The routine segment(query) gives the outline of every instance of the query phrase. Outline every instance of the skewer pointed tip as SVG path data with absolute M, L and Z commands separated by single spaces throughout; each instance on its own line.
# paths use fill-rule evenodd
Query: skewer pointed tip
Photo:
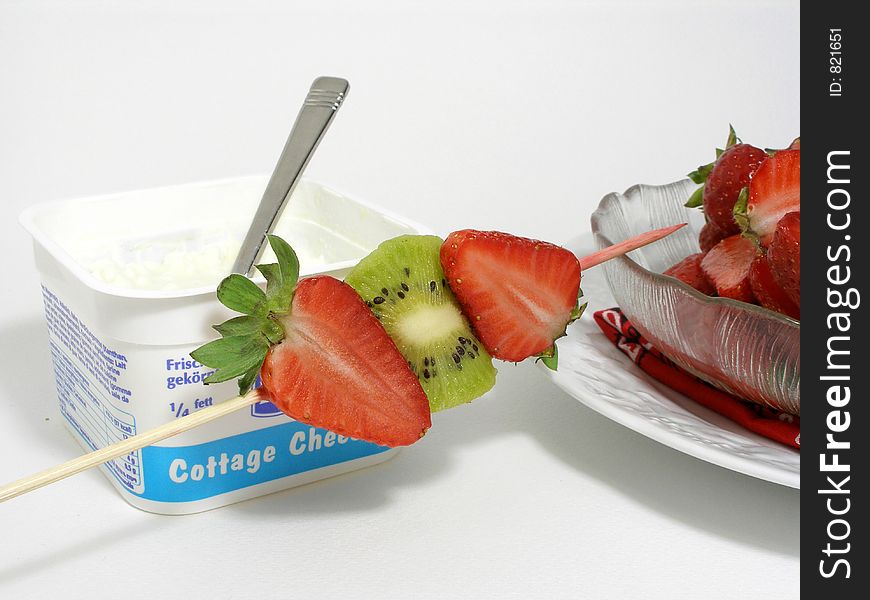
M 578 259 L 581 267 L 581 272 L 618 256 L 622 255 L 659 240 L 669 235 L 686 226 L 687 222 L 678 224 L 654 230 L 643 233 Z

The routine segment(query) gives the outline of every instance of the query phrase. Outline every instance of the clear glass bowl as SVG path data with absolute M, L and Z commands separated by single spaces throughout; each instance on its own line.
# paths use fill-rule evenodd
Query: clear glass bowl
M 720 389 L 740 397 L 797 415 L 800 411 L 800 325 L 798 321 L 761 307 L 725 298 L 708 297 L 676 279 L 660 273 L 688 255 L 699 252 L 698 234 L 704 223 L 703 211 L 683 207 L 696 185 L 687 179 L 663 186 L 635 185 L 622 194 L 612 193 L 603 198 L 591 219 L 597 247 L 602 248 L 648 230 L 687 221 L 690 225 L 662 240 L 603 264 L 608 284 L 619 306 L 641 333 L 664 354 L 682 368 Z

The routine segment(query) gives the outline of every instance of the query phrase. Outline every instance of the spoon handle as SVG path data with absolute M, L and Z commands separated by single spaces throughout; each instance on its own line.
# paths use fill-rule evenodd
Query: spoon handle
M 344 79 L 332 77 L 319 77 L 312 84 L 265 190 L 253 220 L 231 271 L 243 275 L 248 275 L 262 252 L 266 235 L 271 232 L 296 184 L 346 96 L 349 90 L 349 83 Z

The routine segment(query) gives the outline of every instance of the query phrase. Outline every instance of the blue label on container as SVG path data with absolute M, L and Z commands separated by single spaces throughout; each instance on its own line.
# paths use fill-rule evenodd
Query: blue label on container
M 139 497 L 162 502 L 182 502 L 198 500 L 315 469 L 383 452 L 389 448 L 338 435 L 332 432 L 296 422 L 291 422 L 198 445 L 182 447 L 148 446 L 142 450 L 144 489 Z

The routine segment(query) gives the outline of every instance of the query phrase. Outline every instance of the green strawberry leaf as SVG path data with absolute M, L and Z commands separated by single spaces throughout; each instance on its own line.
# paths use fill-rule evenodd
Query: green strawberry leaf
M 748 207 L 749 192 L 748 187 L 743 187 L 740 192 L 733 208 L 733 217 L 744 233 L 749 232 L 749 218 L 747 213 Z
M 239 388 L 239 395 L 243 395 L 250 391 L 256 382 L 256 379 L 260 370 L 260 365 L 257 365 L 242 375 L 238 382 Z
M 554 371 L 556 371 L 558 367 L 558 350 L 555 343 L 548 349 L 539 355 L 537 360 L 541 361 L 545 366 Z
M 765 251 L 761 244 L 761 241 L 757 233 L 752 230 L 750 223 L 748 212 L 749 188 L 744 186 L 741 190 L 733 209 L 733 216 L 736 222 L 740 227 L 742 236 L 754 242 L 760 253 Z
M 700 166 L 695 170 L 689 173 L 688 176 L 694 183 L 699 184 L 704 184 L 713 168 L 716 162 L 712 162 L 705 165 Z
M 221 324 L 212 326 L 223 337 L 229 337 L 251 335 L 262 331 L 263 327 L 267 325 L 268 321 L 266 317 L 259 315 L 245 315 L 230 319 Z
M 299 276 L 299 264 L 297 255 L 290 245 L 280 237 L 273 235 L 269 235 L 268 238 L 270 244 L 278 259 L 278 263 L 283 281 L 283 286 L 295 287 Z
M 257 360 L 261 363 L 269 347 L 268 341 L 262 335 L 242 335 L 238 336 L 225 337 L 208 343 L 192 352 L 190 356 L 204 365 L 215 368 L 225 375 L 232 372 L 236 374 L 222 378 L 215 378 L 210 382 L 221 381 L 237 377 L 252 367 Z
M 239 274 L 232 274 L 221 281 L 217 289 L 217 296 L 220 302 L 230 309 L 249 315 L 265 313 L 266 295 L 251 279 Z
M 584 313 L 588 305 L 588 302 L 584 302 L 581 304 L 579 304 L 571 311 L 569 319 L 568 324 L 570 324 L 579 319 Z M 582 289 L 580 293 L 582 297 Z
M 270 235 L 268 239 L 278 259 L 278 264 L 260 265 L 256 266 L 267 279 L 268 310 L 275 314 L 284 314 L 289 313 L 293 295 L 299 274 L 299 265 L 297 256 L 290 245 L 278 236 Z
M 729 134 L 726 143 L 725 148 L 727 149 L 736 144 L 740 141 L 736 134 L 735 130 L 731 124 L 729 124 Z
M 700 186 L 700 187 L 696 189 L 686 202 L 684 206 L 688 208 L 698 208 L 703 206 L 703 196 L 704 186 Z
M 279 265 L 276 263 L 266 264 L 256 265 L 255 267 L 263 275 L 267 282 L 266 293 L 267 297 L 272 297 L 283 285 L 283 278 L 280 271 Z
M 295 282 L 289 285 L 285 284 L 278 262 L 273 264 L 256 265 L 256 267 L 264 276 L 267 280 L 267 287 L 266 291 L 268 311 L 274 314 L 286 314 L 290 312 L 290 307 L 295 287 Z
M 285 331 L 279 322 L 272 318 L 267 318 L 260 331 L 271 344 L 276 344 L 285 338 Z

